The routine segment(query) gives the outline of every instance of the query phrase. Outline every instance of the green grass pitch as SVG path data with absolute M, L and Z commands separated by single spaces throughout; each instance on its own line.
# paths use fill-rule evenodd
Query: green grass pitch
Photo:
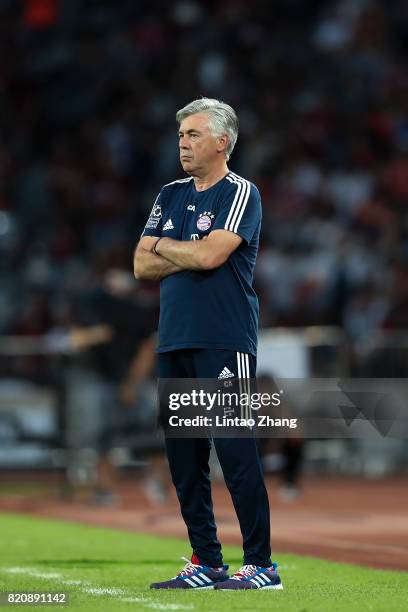
M 273 559 L 279 561 L 284 591 L 227 592 L 207 591 L 150 591 L 149 582 L 173 577 L 184 563 L 179 558 L 190 554 L 187 541 L 154 537 L 147 535 L 44 519 L 0 514 L 0 591 L 69 592 L 70 600 L 67 606 L 49 605 L 36 605 L 34 609 L 101 611 L 142 610 L 182 610 L 201 611 L 264 610 L 280 612 L 332 612 L 339 611 L 362 612 L 368 610 L 389 612 L 408 610 L 408 573 L 376 570 L 288 554 L 275 554 Z M 235 570 L 241 563 L 241 550 L 237 547 L 224 547 L 224 560 Z

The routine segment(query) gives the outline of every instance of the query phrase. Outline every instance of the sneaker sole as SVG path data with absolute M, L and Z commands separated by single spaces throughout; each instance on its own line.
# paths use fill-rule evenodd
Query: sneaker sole
M 157 588 L 153 587 L 150 587 L 151 590 L 169 590 L 182 591 L 187 590 L 191 591 L 200 590 L 207 590 L 214 589 L 214 585 L 207 585 L 209 586 L 205 586 L 199 587 L 201 586 L 193 587 L 189 587 L 185 589 L 183 589 L 172 587 L 161 587 Z
M 196 587 L 192 587 L 189 589 L 186 590 L 193 590 L 191 591 L 198 590 L 209 590 L 214 589 L 214 585 L 208 585 L 210 586 Z
M 284 585 L 281 584 L 277 585 L 272 585 L 268 586 L 258 587 L 254 589 L 239 589 L 219 588 L 213 590 L 227 591 L 231 592 L 240 591 L 240 592 L 245 591 L 254 590 L 283 590 L 283 586 Z

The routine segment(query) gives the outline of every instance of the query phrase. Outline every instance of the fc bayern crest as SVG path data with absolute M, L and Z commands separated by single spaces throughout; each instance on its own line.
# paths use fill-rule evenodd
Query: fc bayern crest
M 206 231 L 211 227 L 214 216 L 210 211 L 204 211 L 204 212 L 200 214 L 198 219 L 197 222 L 197 229 L 203 232 Z

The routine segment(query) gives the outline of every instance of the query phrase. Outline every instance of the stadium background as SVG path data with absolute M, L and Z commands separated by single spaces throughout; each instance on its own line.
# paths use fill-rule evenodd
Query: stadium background
M 138 474 L 149 470 L 148 452 L 119 454 L 121 505 L 97 509 L 79 495 L 64 500 L 68 485 L 77 490 L 90 485 L 93 456 L 87 449 L 88 426 L 95 419 L 95 391 L 85 351 L 73 351 L 69 334 L 75 321 L 73 301 L 101 281 L 112 268 L 131 274 L 133 249 L 161 184 L 180 177 L 174 111 L 199 95 L 223 98 L 238 110 L 241 133 L 230 164 L 234 171 L 256 182 L 262 194 L 264 215 L 262 239 L 255 281 L 260 300 L 262 329 L 280 329 L 274 355 L 289 343 L 293 350 L 281 366 L 293 365 L 292 354 L 303 356 L 303 370 L 289 375 L 324 376 L 406 377 L 408 337 L 408 166 L 407 71 L 408 5 L 402 0 L 392 2 L 360 0 L 326 1 L 278 0 L 274 2 L 214 1 L 147 2 L 88 0 L 0 0 L 0 331 L 0 459 L 3 487 L 0 507 L 166 534 L 184 534 L 172 496 L 164 509 L 146 496 Z M 278 497 L 276 480 L 268 480 L 279 549 L 402 569 L 408 568 L 407 529 L 400 513 L 406 504 L 407 442 L 378 436 L 369 440 L 308 442 L 305 448 L 302 496 L 289 503 Z M 240 541 L 222 486 L 215 485 L 217 504 L 224 511 L 220 525 L 230 542 Z M 150 321 L 157 317 L 158 287 L 153 283 L 134 289 Z M 152 528 L 145 515 L 152 510 L 158 517 Z M 132 445 L 141 439 L 136 429 Z

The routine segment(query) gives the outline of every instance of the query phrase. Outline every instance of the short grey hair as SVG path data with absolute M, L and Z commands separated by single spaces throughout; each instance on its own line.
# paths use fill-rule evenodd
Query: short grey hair
M 231 106 L 223 102 L 216 99 L 207 98 L 203 98 L 192 101 L 181 109 L 176 114 L 176 119 L 179 125 L 187 117 L 199 113 L 207 113 L 209 118 L 209 124 L 210 130 L 215 137 L 219 137 L 226 134 L 228 137 L 228 143 L 225 152 L 226 160 L 229 160 L 231 154 L 237 141 L 239 124 L 237 114 Z

